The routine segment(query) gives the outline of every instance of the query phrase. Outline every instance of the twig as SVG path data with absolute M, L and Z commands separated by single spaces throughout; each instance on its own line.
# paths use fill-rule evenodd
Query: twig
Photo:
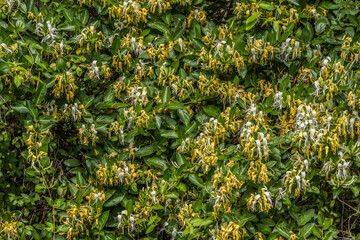
M 360 211 L 354 208 L 350 205 L 344 201 L 340 199 L 338 199 L 339 201 L 346 205 L 357 213 L 359 213 L 360 215 Z
M 360 50 L 349 67 L 343 75 L 342 75 L 337 83 L 338 84 L 340 83 L 341 79 L 343 79 L 349 72 L 352 67 L 359 57 L 360 55 Z

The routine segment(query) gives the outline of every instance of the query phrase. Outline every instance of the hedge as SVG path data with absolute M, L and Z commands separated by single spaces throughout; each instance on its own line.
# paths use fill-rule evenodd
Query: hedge
M 354 0 L 190 0 L 0 0 L 0 7 L 0 239 L 173 239 L 211 239 L 215 240 L 262 239 L 360 239 L 360 178 L 360 120 L 359 116 L 360 96 L 359 82 L 360 27 L 359 2 Z

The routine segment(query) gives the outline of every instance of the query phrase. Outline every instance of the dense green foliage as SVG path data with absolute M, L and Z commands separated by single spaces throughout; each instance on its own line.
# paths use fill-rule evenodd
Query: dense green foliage
M 0 239 L 228 239 L 360 239 L 360 199 L 360 151 L 359 80 L 360 26 L 359 5 L 357 0 L 275 0 L 271 2 L 266 0 L 100 0 L 0 0 L 0 221 Z

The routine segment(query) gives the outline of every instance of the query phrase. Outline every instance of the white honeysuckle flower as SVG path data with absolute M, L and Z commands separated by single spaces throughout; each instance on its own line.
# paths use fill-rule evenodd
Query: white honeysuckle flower
M 257 146 L 257 150 L 259 157 L 261 154 L 261 144 L 260 140 L 255 140 Z
M 96 79 L 100 79 L 99 74 L 99 68 L 97 66 L 97 62 L 95 59 L 92 63 L 90 72 L 95 78 Z
M 299 175 L 296 175 L 295 177 L 297 184 L 297 188 L 301 190 L 302 189 L 301 178 Z
M 323 54 L 321 52 L 321 48 L 320 44 L 317 44 L 316 46 L 317 50 L 319 53 L 322 58 L 323 56 Z
M 131 217 L 129 218 L 131 227 L 129 228 L 131 228 L 130 231 L 131 232 L 133 232 L 135 229 L 134 221 L 135 221 L 133 216 L 129 216 Z
M 257 207 L 256 209 L 256 204 L 259 199 L 260 199 L 261 195 L 257 194 L 254 198 L 254 199 L 251 209 L 254 211 L 256 211 Z
M 167 199 L 165 203 L 164 210 L 166 213 L 167 208 L 172 200 L 170 197 L 169 199 Z
M 263 138 L 263 148 L 264 154 L 266 157 L 269 153 L 268 150 L 267 146 L 268 147 L 267 139 L 265 138 Z
M 295 41 L 294 48 L 295 46 L 295 58 L 298 58 L 300 55 L 299 48 L 300 44 L 299 41 Z
M 122 216 L 123 215 L 119 214 L 115 217 L 115 219 L 118 223 L 116 228 L 120 230 L 121 230 Z
M 254 48 L 251 48 L 252 60 L 254 62 L 258 61 L 257 60 L 257 57 L 256 52 Z
M 287 46 L 286 42 L 282 42 L 281 51 L 280 55 L 285 56 L 286 51 L 287 47 Z
M 65 113 L 68 107 L 68 104 L 64 104 L 64 108 L 63 113 Z
M 311 12 L 313 15 L 315 19 L 315 23 L 316 25 L 317 18 L 317 14 L 316 9 L 312 9 Z
M 310 131 L 310 138 L 313 142 L 314 140 L 314 135 L 316 134 L 316 130 L 313 128 L 311 128 Z
M 314 83 L 316 89 L 315 90 L 315 96 L 319 96 L 320 86 L 320 84 L 318 80 L 317 79 Z
M 100 192 L 99 192 L 95 194 L 94 192 L 95 205 L 98 201 L 98 199 L 99 201 L 102 195 L 102 193 Z
M 290 47 L 287 47 L 285 57 L 285 61 L 289 61 L 290 59 L 290 54 L 292 51 L 292 47 L 288 46 Z
M 250 108 L 247 110 L 247 111 L 251 113 L 253 118 L 257 117 L 256 116 L 256 113 L 257 109 L 255 104 L 251 104 Z
M 282 109 L 283 103 L 283 93 L 281 92 L 277 92 L 275 95 L 275 100 L 273 104 L 273 107 L 278 108 L 280 110 Z
M 121 185 L 124 183 L 124 172 L 121 171 L 121 168 L 118 168 L 118 178 Z
M 262 140 L 264 139 L 264 134 L 262 132 L 258 133 L 259 135 L 259 139 Z
M 183 48 L 183 42 L 182 38 L 179 38 L 178 40 L 181 52 L 182 51 L 183 51 L 184 46 Z
M 13 51 L 7 47 L 8 46 L 4 43 L 1 43 L 2 48 L 4 48 L 6 52 L 11 53 L 13 53 Z
M 304 161 L 305 168 L 305 172 L 308 172 L 309 164 L 309 162 L 306 158 Z
M 129 170 L 128 166 L 125 166 L 124 169 L 125 174 L 129 177 L 131 177 L 131 176 L 128 171 L 129 171 Z
M 166 230 L 166 226 L 168 226 L 168 222 L 167 221 L 163 224 L 163 228 L 161 228 L 158 232 L 159 235 L 161 232 Z
M 344 156 L 343 152 L 339 152 L 338 154 L 340 158 L 340 161 L 344 161 L 343 156 L 344 158 Z
M 350 128 L 349 132 L 352 133 L 353 133 L 354 129 L 353 126 L 354 128 L 355 118 L 351 118 L 350 121 L 350 123 L 349 130 Z
M 263 112 L 264 111 L 259 111 L 259 124 L 262 124 Z
M 327 119 L 327 130 L 330 131 L 331 122 L 332 118 L 330 115 Z
M 322 171 L 326 173 L 327 176 L 329 172 L 333 169 L 333 165 L 331 161 L 327 161 L 323 166 Z
M 320 141 L 322 136 L 323 136 L 323 133 L 319 133 L 317 136 L 317 138 L 315 142 L 315 148 L 317 146 Z
M 154 189 L 151 193 L 153 203 L 155 204 L 156 202 L 156 192 Z
M 179 234 L 183 234 L 182 233 L 181 231 L 177 231 L 174 227 L 171 235 L 171 240 L 175 240 L 177 235 Z
M 219 204 L 219 203 L 221 196 L 220 195 L 216 195 L 215 203 L 214 206 Z
M 263 188 L 264 192 L 264 193 L 267 199 L 268 203 L 272 206 L 273 204 L 271 199 L 271 195 L 270 190 L 269 192 L 266 186 Z
M 74 122 L 76 119 L 76 108 L 74 105 L 71 110 L 72 118 Z
M 308 135 L 305 131 L 303 134 L 305 140 L 304 145 L 305 146 L 309 145 L 308 144 Z

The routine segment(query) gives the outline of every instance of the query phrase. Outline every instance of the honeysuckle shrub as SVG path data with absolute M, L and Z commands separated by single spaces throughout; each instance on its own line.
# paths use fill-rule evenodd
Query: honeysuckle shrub
M 121 1 L 117 0 L 0 0 L 0 143 L 0 235 L 2 239 L 282 239 L 360 239 L 359 208 L 360 126 L 359 109 L 360 103 L 359 74 L 360 32 L 359 3 L 355 0 L 314 1 L 300 0 L 276 1 L 136 0 Z

